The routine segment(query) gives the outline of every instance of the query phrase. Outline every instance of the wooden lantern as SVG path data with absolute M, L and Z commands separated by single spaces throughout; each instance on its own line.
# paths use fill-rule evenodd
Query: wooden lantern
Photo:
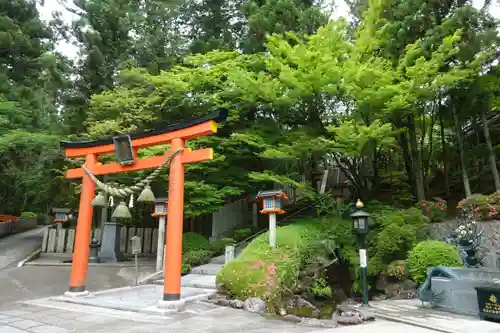
M 157 198 L 156 200 L 155 198 L 154 213 L 151 215 L 155 217 L 163 216 L 167 216 L 168 212 L 168 199 L 166 198 Z
M 284 191 L 280 190 L 274 190 L 270 191 L 261 191 L 257 194 L 257 198 L 262 204 L 262 209 L 260 212 L 263 214 L 284 214 L 285 212 L 283 209 L 283 204 L 287 202 L 288 197 Z
M 54 217 L 54 221 L 60 223 L 68 221 L 70 209 L 64 208 L 53 208 L 52 211 L 53 211 L 55 215 Z

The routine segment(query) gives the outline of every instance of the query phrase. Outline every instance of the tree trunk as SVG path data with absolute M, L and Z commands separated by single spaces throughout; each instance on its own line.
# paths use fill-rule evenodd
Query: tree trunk
M 404 132 L 401 132 L 398 139 L 399 144 L 402 150 L 403 155 L 403 159 L 405 166 L 406 173 L 408 177 L 408 183 L 412 189 L 415 188 L 415 182 L 413 173 L 412 168 L 412 162 L 409 150 L 407 137 Z
M 409 134 L 410 148 L 412 159 L 412 167 L 415 183 L 415 193 L 417 201 L 425 200 L 425 191 L 423 177 L 421 158 L 418 146 L 414 119 L 413 115 L 408 115 L 408 124 Z
M 448 156 L 445 137 L 444 130 L 444 123 L 443 119 L 442 114 L 440 111 L 439 114 L 440 131 L 441 137 L 442 150 L 443 158 L 443 165 L 444 179 L 445 185 L 446 199 L 449 200 L 451 196 L 450 190 L 449 175 L 449 165 Z
M 472 194 L 471 192 L 469 178 L 467 173 L 465 159 L 464 146 L 462 136 L 462 130 L 456 112 L 454 104 L 452 107 L 452 113 L 455 121 L 456 133 L 456 137 L 458 145 L 459 152 L 460 158 L 461 171 L 462 175 L 464 188 L 465 192 L 465 196 L 468 197 Z
M 481 119 L 482 119 L 484 135 L 488 150 L 488 151 L 490 166 L 493 177 L 495 188 L 496 191 L 500 191 L 500 179 L 496 163 L 496 158 L 494 150 L 492 145 L 489 128 L 488 129 L 488 124 L 484 110 L 481 110 Z

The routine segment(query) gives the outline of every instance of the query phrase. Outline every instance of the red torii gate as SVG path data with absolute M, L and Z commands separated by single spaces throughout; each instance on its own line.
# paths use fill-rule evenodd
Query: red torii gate
M 185 148 L 185 141 L 203 136 L 210 135 L 217 132 L 217 123 L 224 121 L 227 117 L 227 110 L 221 109 L 209 115 L 167 127 L 163 129 L 141 133 L 131 134 L 130 139 L 133 152 L 133 160 L 131 164 L 124 165 L 117 162 L 101 165 L 98 161 L 98 156 L 115 152 L 114 137 L 95 141 L 75 142 L 61 141 L 60 146 L 65 149 L 65 154 L 67 158 L 85 157 L 85 166 L 96 176 L 139 170 L 158 167 L 164 162 L 167 156 L 179 149 Z M 167 218 L 166 237 L 166 246 L 164 266 L 164 290 L 163 301 L 180 301 L 181 283 L 182 248 L 184 192 L 184 164 L 204 161 L 213 159 L 213 150 L 209 148 L 193 151 L 186 149 L 172 158 L 170 166 L 169 187 L 168 191 L 169 205 L 169 213 Z M 93 210 L 92 202 L 95 192 L 95 184 L 82 168 L 76 168 L 67 171 L 66 178 L 71 179 L 82 178 L 82 187 L 81 191 L 75 243 L 68 295 L 72 296 L 87 295 L 86 282 Z M 170 151 L 163 156 L 152 157 L 137 160 L 137 149 L 163 144 L 170 144 Z

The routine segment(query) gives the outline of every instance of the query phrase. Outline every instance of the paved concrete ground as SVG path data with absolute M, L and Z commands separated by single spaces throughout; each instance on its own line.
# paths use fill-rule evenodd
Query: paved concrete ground
M 380 318 L 383 318 L 403 323 L 410 323 L 425 328 L 437 330 L 441 332 L 448 333 L 500 333 L 500 324 L 492 322 L 479 320 L 479 318 L 453 314 L 437 310 L 427 306 L 422 308 L 421 303 L 417 298 L 410 300 L 405 300 L 373 302 L 369 303 L 372 307 L 371 311 Z
M 105 309 L 100 310 L 92 307 L 69 305 L 64 308 L 49 308 L 30 305 L 20 306 L 6 310 L 0 309 L 0 333 L 66 333 L 70 332 L 85 333 L 147 333 L 151 332 L 172 333 L 283 333 L 370 333 L 374 332 L 395 333 L 400 333 L 404 331 L 410 333 L 432 333 L 433 331 L 390 322 L 380 321 L 364 325 L 331 329 L 325 329 L 306 327 L 277 320 L 268 320 L 258 315 L 235 309 L 218 307 L 200 302 L 189 304 L 186 312 L 173 315 L 168 318 L 130 313 Z
M 43 238 L 44 227 L 38 227 L 38 228 L 22 233 L 0 238 L 0 270 L 10 267 L 16 264 L 28 254 L 41 247 Z

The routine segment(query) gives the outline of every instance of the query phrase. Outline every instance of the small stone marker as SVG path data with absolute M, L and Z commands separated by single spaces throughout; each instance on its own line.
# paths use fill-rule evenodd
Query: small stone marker
M 131 243 L 131 250 L 132 254 L 140 254 L 141 252 L 141 238 L 138 236 L 134 236 L 130 239 Z
M 136 272 L 135 283 L 137 286 L 138 282 L 139 271 L 138 260 L 138 256 L 141 252 L 141 238 L 138 236 L 134 236 L 130 239 L 131 251 L 133 255 L 134 253 L 135 259 L 135 268 Z
M 226 264 L 234 259 L 235 253 L 235 249 L 234 245 L 226 245 L 225 252 L 225 264 Z

